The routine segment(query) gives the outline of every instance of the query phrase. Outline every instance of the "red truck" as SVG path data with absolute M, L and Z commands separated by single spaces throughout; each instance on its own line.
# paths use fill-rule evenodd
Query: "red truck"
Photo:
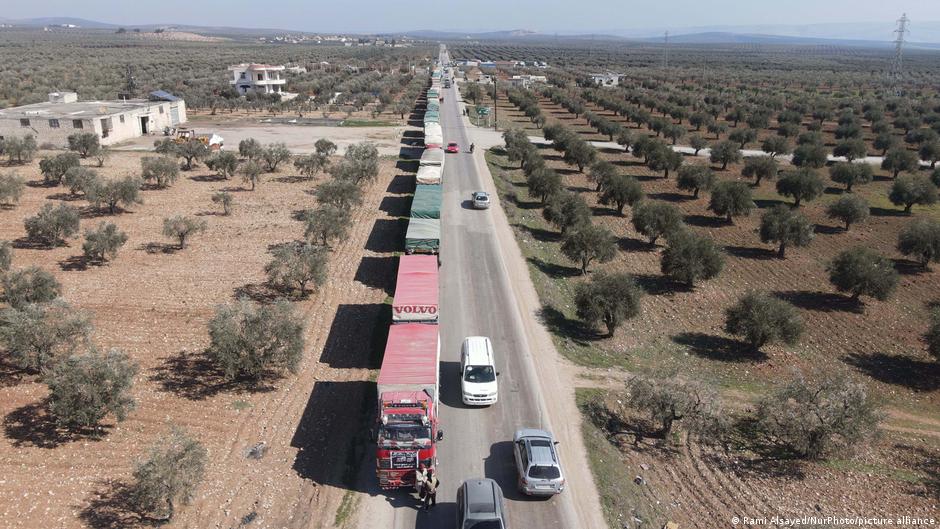
M 403 323 L 391 325 L 384 357 L 377 383 L 378 397 L 376 426 L 374 436 L 377 444 L 376 459 L 376 471 L 380 487 L 384 489 L 414 486 L 416 469 L 422 464 L 432 469 L 437 465 L 436 444 L 443 439 L 443 431 L 439 428 L 437 414 L 438 409 L 440 344 L 437 325 L 418 323 Z
M 406 255 L 399 258 L 399 266 L 395 293 L 392 305 L 392 317 L 394 323 L 409 322 L 418 322 L 437 323 L 438 319 L 439 300 L 438 287 L 438 268 L 437 257 L 433 255 Z

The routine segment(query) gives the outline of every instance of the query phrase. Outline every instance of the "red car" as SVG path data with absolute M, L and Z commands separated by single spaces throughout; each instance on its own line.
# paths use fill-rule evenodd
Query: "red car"
M 458 145 L 457 142 L 449 142 L 445 150 L 449 153 L 459 153 L 460 150 Z

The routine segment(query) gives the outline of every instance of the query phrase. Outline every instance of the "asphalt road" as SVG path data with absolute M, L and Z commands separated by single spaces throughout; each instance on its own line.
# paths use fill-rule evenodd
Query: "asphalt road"
M 523 315 L 515 300 L 502 250 L 495 236 L 494 220 L 491 212 L 471 209 L 469 199 L 472 191 L 485 189 L 476 160 L 467 152 L 470 142 L 458 109 L 456 88 L 445 89 L 441 113 L 445 142 L 457 141 L 463 152 L 446 155 L 443 182 L 441 265 L 440 271 L 441 391 L 440 419 L 446 437 L 439 445 L 438 476 L 441 482 L 437 507 L 428 512 L 419 511 L 409 491 L 372 492 L 361 513 L 360 526 L 406 529 L 446 529 L 455 527 L 457 487 L 466 479 L 484 476 L 495 480 L 502 486 L 510 528 L 574 528 L 579 526 L 569 491 L 548 499 L 530 499 L 517 492 L 512 449 L 512 436 L 516 429 L 524 427 L 549 427 L 523 323 Z M 488 408 L 469 408 L 460 403 L 459 350 L 464 337 L 472 335 L 489 336 L 493 341 L 499 378 L 499 403 Z M 374 473 L 365 469 L 360 480 L 375 480 Z

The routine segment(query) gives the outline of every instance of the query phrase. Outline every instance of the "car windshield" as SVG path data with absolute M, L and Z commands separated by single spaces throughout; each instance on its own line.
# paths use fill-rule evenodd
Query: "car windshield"
M 501 522 L 497 520 L 488 520 L 484 521 L 480 521 L 470 526 L 473 529 L 503 529 L 503 526 Z
M 493 367 L 488 365 L 482 365 L 478 366 L 470 365 L 466 367 L 464 380 L 468 382 L 481 383 L 491 382 L 495 381 L 495 373 Z
M 554 466 L 534 465 L 530 467 L 528 475 L 530 478 L 541 479 L 556 479 L 560 477 L 560 472 L 558 468 Z
M 430 439 L 431 433 L 429 427 L 414 425 L 388 425 L 382 428 L 381 437 L 388 441 L 405 442 L 414 441 L 420 439 Z

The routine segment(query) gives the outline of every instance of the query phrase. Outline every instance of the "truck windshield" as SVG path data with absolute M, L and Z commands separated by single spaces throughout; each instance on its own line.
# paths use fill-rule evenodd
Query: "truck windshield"
M 381 437 L 387 441 L 402 442 L 408 442 L 423 439 L 431 439 L 430 427 L 415 425 L 385 425 L 381 431 Z
M 466 367 L 465 376 L 465 381 L 476 383 L 483 383 L 495 381 L 495 373 L 493 367 L 488 365 L 482 365 L 478 366 L 470 365 Z

